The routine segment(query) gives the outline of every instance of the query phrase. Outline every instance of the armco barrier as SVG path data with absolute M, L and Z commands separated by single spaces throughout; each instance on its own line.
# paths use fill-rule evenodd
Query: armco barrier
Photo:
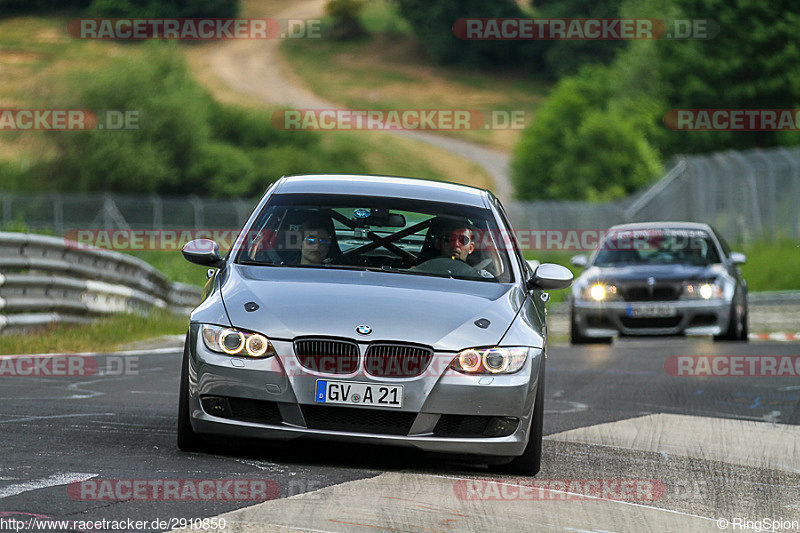
M 201 291 L 198 287 L 177 283 L 171 283 L 157 270 L 142 260 L 113 251 L 91 249 L 82 249 L 79 245 L 60 238 L 29 234 L 0 232 L 0 331 L 17 330 L 59 322 L 80 323 L 89 321 L 92 317 L 121 312 L 145 312 L 154 307 L 167 308 L 177 313 L 188 313 L 199 301 Z

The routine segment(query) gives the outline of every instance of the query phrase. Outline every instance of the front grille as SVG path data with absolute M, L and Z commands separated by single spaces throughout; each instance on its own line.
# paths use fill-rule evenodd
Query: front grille
M 421 375 L 429 365 L 433 355 L 433 350 L 429 348 L 411 345 L 399 344 L 371 344 L 367 350 L 365 364 L 366 372 L 374 376 L 385 377 L 413 377 Z
M 442 415 L 434 428 L 434 436 L 464 437 L 481 437 L 486 429 L 491 417 L 487 416 L 465 415 Z
M 647 287 L 630 287 L 621 289 L 623 299 L 630 302 L 641 301 L 672 301 L 677 300 L 680 296 L 680 290 L 672 286 L 658 285 L 651 288 Z
M 362 408 L 303 405 L 302 410 L 308 428 L 313 429 L 347 431 L 374 434 L 407 435 L 416 417 L 414 413 Z
M 643 318 L 621 317 L 621 322 L 624 327 L 631 329 L 660 328 L 672 328 L 677 327 L 681 320 L 681 316 L 677 316 L 673 317 L 651 317 Z
M 350 341 L 331 339 L 310 338 L 294 340 L 294 351 L 301 365 L 306 368 L 316 372 L 332 374 L 352 374 L 358 369 L 359 359 L 359 349 L 357 345 Z

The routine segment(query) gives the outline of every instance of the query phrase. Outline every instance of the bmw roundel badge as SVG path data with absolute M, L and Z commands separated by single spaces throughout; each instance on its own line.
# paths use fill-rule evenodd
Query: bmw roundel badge
M 372 328 L 368 325 L 360 325 L 356 328 L 356 332 L 361 335 L 368 335 L 372 333 Z

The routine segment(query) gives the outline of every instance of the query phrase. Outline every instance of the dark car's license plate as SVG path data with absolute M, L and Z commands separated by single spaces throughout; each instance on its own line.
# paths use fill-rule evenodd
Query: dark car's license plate
M 631 317 L 671 317 L 676 316 L 677 312 L 676 308 L 674 306 L 666 304 L 643 304 L 645 305 L 629 306 L 627 310 L 627 315 Z

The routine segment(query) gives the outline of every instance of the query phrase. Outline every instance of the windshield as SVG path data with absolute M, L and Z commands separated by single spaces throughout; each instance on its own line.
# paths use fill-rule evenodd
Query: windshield
M 600 267 L 610 267 L 636 265 L 674 264 L 698 266 L 706 266 L 720 262 L 719 254 L 713 241 L 707 231 L 697 230 L 659 229 L 661 230 L 647 230 L 614 232 L 606 238 L 596 256 L 594 265 Z
M 444 203 L 382 197 L 292 194 L 272 196 L 257 218 L 251 230 L 240 239 L 241 246 L 236 261 L 241 264 L 285 267 L 372 270 L 387 272 L 505 283 L 513 281 L 509 259 L 492 213 L 486 209 Z

